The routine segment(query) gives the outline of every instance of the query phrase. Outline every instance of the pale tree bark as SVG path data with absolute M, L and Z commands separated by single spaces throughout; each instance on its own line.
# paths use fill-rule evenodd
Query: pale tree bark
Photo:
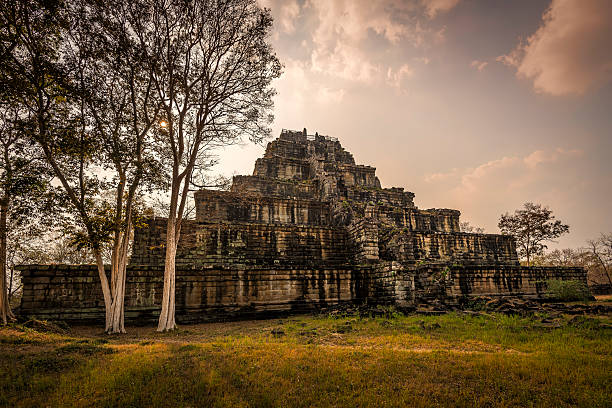
M 172 330 L 176 328 L 174 309 L 175 299 L 175 285 L 176 279 L 175 264 L 177 245 L 175 240 L 176 232 L 176 219 L 172 216 L 168 218 L 167 229 L 166 250 L 165 255 L 162 305 L 158 323 L 158 331 L 163 331 Z
M 125 333 L 123 312 L 126 272 L 127 249 L 128 245 L 125 241 L 129 238 L 129 227 L 121 246 L 121 250 L 111 266 L 111 284 L 108 280 L 102 256 L 101 242 L 97 242 L 97 236 L 92 227 L 93 223 L 85 205 L 85 194 L 78 194 L 68 181 L 64 173 L 56 161 L 54 156 L 51 152 L 48 145 L 41 141 L 41 145 L 47 159 L 54 171 L 55 176 L 59 179 L 72 205 L 78 213 L 88 235 L 91 243 L 95 258 L 105 306 L 105 331 L 110 334 L 115 333 Z M 80 192 L 84 191 L 84 175 L 80 174 L 79 178 Z M 131 223 L 131 218 L 127 221 Z
M 111 326 L 112 318 L 112 311 L 111 306 L 112 302 L 112 298 L 109 285 L 107 276 L 106 275 L 105 266 L 99 249 L 94 249 L 94 254 L 102 291 L 103 292 L 103 296 L 105 308 L 105 331 L 109 332 Z
M 18 84 L 26 84 L 29 101 L 27 108 L 36 120 L 36 127 L 31 137 L 37 142 L 67 198 L 67 209 L 85 233 L 82 240 L 94 253 L 105 306 L 105 329 L 107 333 L 125 333 L 124 310 L 128 257 L 133 228 L 134 203 L 145 169 L 143 154 L 146 138 L 150 136 L 151 125 L 156 122 L 159 104 L 153 99 L 151 73 L 140 68 L 145 65 L 140 58 L 139 43 L 132 38 L 132 30 L 125 19 L 124 7 L 131 7 L 132 1 L 93 2 L 76 0 L 61 4 L 60 10 L 53 10 L 52 16 L 61 15 L 62 24 L 48 19 L 49 27 L 30 23 L 36 19 L 44 19 L 44 13 L 36 3 L 24 2 L 15 6 L 16 12 L 9 15 L 23 44 L 46 44 L 47 48 L 34 48 L 23 46 L 21 52 L 10 55 Z M 106 175 L 98 173 L 100 168 L 115 167 L 118 184 L 114 186 L 115 206 L 110 205 L 114 212 L 111 229 L 100 218 L 98 205 L 104 192 L 108 192 Z M 112 250 L 109 282 L 102 256 L 102 249 L 110 241 Z M 79 123 L 81 127 L 73 136 L 71 132 L 63 132 L 63 123 Z M 67 152 L 61 148 L 62 144 L 72 146 Z M 56 132 L 55 123 L 60 123 L 60 132 Z
M 6 272 L 7 260 L 7 220 L 9 204 L 9 197 L 5 193 L 0 201 L 0 318 L 3 324 L 7 324 L 7 322 L 14 320 L 14 316 L 11 310 L 9 301 Z
M 606 246 L 606 236 L 602 236 L 599 240 L 589 240 L 588 243 L 590 246 L 591 251 L 593 255 L 602 268 L 608 280 L 610 286 L 612 289 L 612 279 L 609 272 L 609 268 L 607 263 L 602 255 L 602 251 L 599 250 L 600 246 Z M 612 242 L 612 239 L 608 238 L 610 241 L 608 244 L 610 248 L 608 249 L 611 254 L 612 252 L 612 245 L 609 244 Z
M 133 203 L 135 193 L 138 183 L 137 181 L 130 186 L 130 190 L 126 199 L 125 217 L 125 230 L 118 227 L 115 231 L 115 236 L 111 259 L 111 285 L 112 291 L 111 322 L 110 331 L 117 333 L 125 333 L 124 317 L 126 280 L 127 276 L 127 266 L 129 247 L 133 229 L 132 223 Z M 123 205 L 117 204 L 117 224 L 122 222 L 121 210 L 123 209 Z M 117 196 L 121 198 L 124 190 L 120 188 Z
M 176 328 L 175 317 L 176 256 L 187 199 L 194 173 L 201 165 L 200 160 L 210 148 L 238 143 L 244 135 L 253 140 L 261 140 L 269 135 L 274 92 L 270 81 L 280 75 L 282 67 L 267 41 L 273 23 L 269 11 L 260 9 L 255 0 L 208 0 L 166 1 L 150 0 L 146 14 L 136 9 L 131 15 L 142 45 L 148 54 L 149 69 L 153 71 L 155 88 L 162 104 L 164 128 L 160 130 L 158 142 L 172 167 L 171 173 L 170 204 L 167 225 L 164 284 L 158 332 Z M 147 15 L 145 23 L 140 20 Z

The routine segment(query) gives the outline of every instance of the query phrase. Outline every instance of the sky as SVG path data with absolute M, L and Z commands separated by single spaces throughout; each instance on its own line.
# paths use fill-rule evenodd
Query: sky
M 612 229 L 612 0 L 259 0 L 262 6 L 270 8 L 276 22 L 270 39 L 285 70 L 276 83 L 274 139 L 283 128 L 334 136 L 353 154 L 357 163 L 375 166 L 383 187 L 399 186 L 415 193 L 415 204 L 420 208 L 452 208 L 461 210 L 461 218 L 489 233 L 498 233 L 497 223 L 502 213 L 511 212 L 529 201 L 549 206 L 560 220 L 570 225 L 570 232 L 549 248 L 582 247 L 586 241 Z M 265 147 L 246 143 L 221 151 L 217 171 L 226 175 L 252 173 L 255 159 L 263 154 Z

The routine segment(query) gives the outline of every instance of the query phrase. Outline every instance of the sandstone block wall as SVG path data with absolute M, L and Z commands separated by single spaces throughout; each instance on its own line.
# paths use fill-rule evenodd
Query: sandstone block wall
M 311 199 L 317 197 L 317 185 L 314 181 L 310 180 L 298 182 L 287 180 L 270 179 L 265 177 L 255 176 L 240 176 L 238 175 L 233 177 L 231 191 L 237 193 L 259 193 L 264 196 L 273 197 L 291 197 Z
M 330 268 L 315 269 L 250 267 L 228 269 L 218 266 L 213 268 L 204 269 L 177 267 L 176 284 L 176 304 L 177 320 L 183 323 L 235 318 L 257 317 L 311 311 L 342 303 L 360 303 L 368 297 L 367 274 L 360 269 Z M 104 321 L 104 304 L 95 265 L 31 265 L 20 267 L 24 284 L 23 297 L 19 312 L 24 316 L 80 322 Z M 139 266 L 133 265 L 128 268 L 126 288 L 126 319 L 132 322 L 153 322 L 159 314 L 162 294 L 163 276 L 163 267 Z
M 244 223 L 224 223 L 212 224 L 192 222 L 184 222 L 177 252 L 176 264 L 199 267 L 209 267 L 216 264 L 239 265 L 295 265 L 325 267 L 351 264 L 353 251 L 346 232 L 341 229 L 300 225 L 279 225 Z M 135 234 L 131 264 L 140 265 L 163 265 L 164 256 L 165 224 L 164 218 L 148 221 L 148 226 L 140 230 Z
M 395 234 L 381 249 L 383 259 L 400 261 L 410 263 L 437 262 L 444 261 L 454 263 L 461 263 L 466 264 L 481 263 L 513 265 L 518 265 L 518 259 L 514 239 L 508 236 L 492 234 L 444 233 L 416 232 L 404 232 Z
M 359 165 L 335 138 L 284 130 L 279 138 L 269 143 L 263 156 L 257 160 L 252 176 L 234 176 L 231 191 L 201 190 L 195 194 L 196 218 L 183 221 L 176 258 L 177 270 L 177 311 L 181 322 L 310 310 L 343 302 L 361 302 L 412 305 L 432 299 L 449 302 L 471 295 L 512 296 L 541 296 L 546 278 L 586 280 L 585 270 L 574 268 L 523 268 L 519 266 L 514 240 L 504 235 L 461 233 L 459 227 L 460 212 L 452 209 L 418 209 L 414 202 L 414 194 L 398 187 L 382 188 L 374 167 Z M 94 266 L 77 267 L 57 265 L 24 267 L 22 313 L 71 320 L 102 318 L 102 299 Z M 136 230 L 128 274 L 126 301 L 128 319 L 153 320 L 160 302 L 165 249 L 166 219 L 150 219 L 147 226 Z
M 332 224 L 328 205 L 319 200 L 290 197 L 286 198 L 251 195 L 243 193 L 207 190 L 202 190 L 195 193 L 196 205 L 196 220 L 202 222 L 232 221 L 239 222 L 249 222 L 271 224 L 292 224 L 326 226 Z
M 368 304 L 392 304 L 409 308 L 427 300 L 438 299 L 451 304 L 470 296 L 517 296 L 533 298 L 542 297 L 545 292 L 547 279 L 571 279 L 584 281 L 584 272 L 581 268 L 523 267 L 518 266 L 488 265 L 454 266 L 446 264 L 432 264 L 408 267 L 398 262 L 385 262 L 375 265 L 313 269 L 274 267 L 226 267 L 219 265 L 209 268 L 177 267 L 176 284 L 176 302 L 177 320 L 182 323 L 241 318 L 253 318 L 312 311 L 339 304 L 360 304 L 367 300 Z M 95 265 L 29 265 L 20 267 L 23 278 L 23 296 L 19 312 L 22 316 L 78 322 L 100 322 L 104 320 L 104 304 Z M 153 323 L 159 314 L 163 281 L 163 267 L 132 265 L 128 269 L 126 289 L 126 319 L 133 323 Z
M 586 285 L 584 269 L 569 267 L 564 268 L 554 267 L 528 267 L 517 265 L 483 264 L 462 265 L 443 263 L 433 263 L 418 265 L 406 265 L 400 262 L 391 261 L 379 264 L 377 268 L 378 276 L 383 282 L 378 283 L 378 288 L 385 288 L 385 297 L 393 299 L 394 303 L 401 306 L 411 306 L 427 300 L 437 299 L 449 304 L 456 303 L 461 299 L 477 296 L 508 296 L 530 298 L 545 298 L 547 287 L 546 283 L 548 279 L 559 280 L 572 280 L 579 281 Z

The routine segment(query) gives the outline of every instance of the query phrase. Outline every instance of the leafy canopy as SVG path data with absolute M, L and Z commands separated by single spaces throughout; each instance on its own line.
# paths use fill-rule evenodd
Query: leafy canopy
M 547 247 L 546 242 L 552 242 L 561 235 L 569 232 L 569 226 L 556 219 L 549 208 L 538 204 L 528 202 L 524 204 L 523 209 L 516 210 L 512 215 L 507 213 L 502 215 L 499 221 L 498 226 L 503 234 L 508 235 L 512 235 L 516 239 L 518 255 L 522 258 L 526 258 L 528 265 L 532 255 L 540 255 Z

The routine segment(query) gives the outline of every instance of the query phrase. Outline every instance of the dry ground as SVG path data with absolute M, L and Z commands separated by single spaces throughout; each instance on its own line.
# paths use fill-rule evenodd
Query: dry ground
M 601 407 L 612 406 L 612 316 L 536 316 L 522 317 L 491 314 L 480 316 L 455 313 L 439 316 L 400 315 L 392 313 L 389 317 L 349 316 L 298 316 L 286 319 L 217 323 L 183 326 L 173 333 L 159 334 L 151 327 L 130 327 L 127 335 L 106 337 L 98 327 L 74 327 L 65 333 L 48 333 L 17 325 L 0 329 L 0 406 L 131 407 L 174 407 L 361 406 L 518 406 L 568 406 Z

